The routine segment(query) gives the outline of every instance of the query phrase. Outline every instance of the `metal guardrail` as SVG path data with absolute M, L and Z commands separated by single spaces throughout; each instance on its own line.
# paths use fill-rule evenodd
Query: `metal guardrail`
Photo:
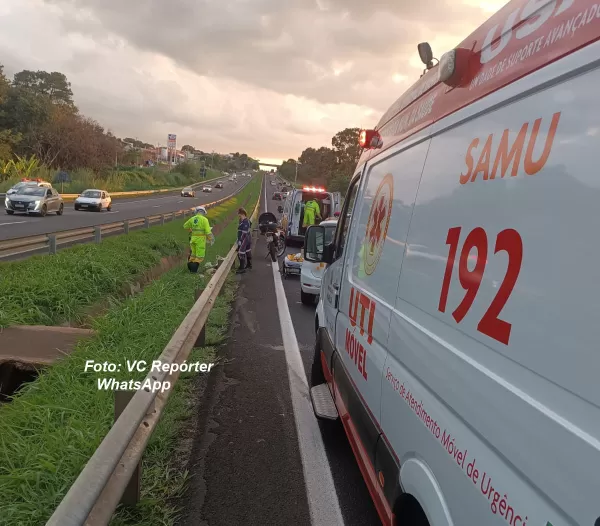
M 184 217 L 192 213 L 190 208 L 171 213 L 148 216 L 115 222 L 39 235 L 28 236 L 0 241 L 0 260 L 11 257 L 20 256 L 41 252 L 56 254 L 57 250 L 74 243 L 80 243 L 91 242 L 100 243 L 104 235 L 127 234 L 131 229 L 146 228 Z M 233 193 L 216 201 L 202 205 L 208 209 L 214 207 L 238 194 L 252 180 L 251 178 Z
M 170 382 L 169 388 L 163 392 L 146 389 L 137 391 L 124 408 L 107 434 L 49 520 L 46 526 L 90 526 L 107 525 L 117 507 L 128 492 L 128 504 L 135 504 L 139 498 L 139 479 L 142 456 L 151 435 L 159 421 L 169 397 L 179 376 L 179 370 L 170 374 L 166 371 L 156 372 L 150 371 L 145 379 L 151 382 Z M 186 360 L 201 334 L 216 299 L 228 275 L 236 256 L 235 245 L 229 252 L 198 299 L 158 358 L 163 366 L 167 363 L 169 371 L 172 364 L 181 364 Z M 251 218 L 256 218 L 260 204 L 260 196 Z

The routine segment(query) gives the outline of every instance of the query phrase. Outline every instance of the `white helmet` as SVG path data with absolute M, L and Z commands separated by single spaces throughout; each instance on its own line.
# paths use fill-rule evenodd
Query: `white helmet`
M 202 206 L 197 206 L 195 209 L 195 213 L 198 214 L 206 215 L 207 213 L 206 209 Z

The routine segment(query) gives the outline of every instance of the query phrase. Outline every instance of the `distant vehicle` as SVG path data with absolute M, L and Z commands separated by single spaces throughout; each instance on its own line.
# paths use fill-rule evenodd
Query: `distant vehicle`
M 273 186 L 277 185 L 276 184 L 276 182 L 275 181 L 271 181 L 270 185 L 271 184 Z
M 234 177 L 233 176 L 228 179 L 231 183 L 232 182 L 234 181 Z
M 103 210 L 111 211 L 112 205 L 112 200 L 109 194 L 105 190 L 95 189 L 88 189 L 83 192 L 76 199 L 74 203 L 74 208 L 76 211 L 83 210 L 94 210 L 99 212 Z
M 314 259 L 320 259 L 324 245 L 328 245 L 332 242 L 338 222 L 338 218 L 328 218 L 320 223 L 319 226 L 324 228 L 324 236 L 322 231 L 317 232 L 315 236 L 306 236 L 307 245 L 304 250 L 305 254 L 300 276 L 301 296 L 301 303 L 311 305 L 315 303 L 320 294 L 322 277 L 325 271 L 326 265 L 320 262 L 315 262 Z
M 274 194 L 273 192 L 272 200 L 282 200 L 282 197 L 280 192 L 275 192 Z
M 282 218 L 282 226 L 286 234 L 286 241 L 299 242 L 304 241 L 304 234 L 306 229 L 303 225 L 304 211 L 305 204 L 310 200 L 316 200 L 319 205 L 322 218 L 332 217 L 336 211 L 339 211 L 341 207 L 341 194 L 338 192 L 330 192 L 323 188 L 305 186 L 301 189 L 292 189 L 284 203 L 284 210 Z
M 211 185 L 204 185 L 202 189 L 202 192 L 205 192 L 212 193 L 213 190 Z
M 215 188 L 222 189 L 224 186 L 222 182 L 218 182 L 217 184 L 216 182 Z
M 196 192 L 195 191 L 192 187 L 186 187 L 182 189 L 181 194 L 182 197 L 194 197 L 196 196 Z
M 18 183 L 17 183 L 6 192 L 6 195 L 10 195 L 18 193 L 18 190 L 24 187 L 29 186 L 35 186 L 48 188 L 52 188 L 52 184 L 41 179 L 23 179 Z
M 36 184 L 22 186 L 16 190 L 18 192 L 6 196 L 5 201 L 5 209 L 7 214 L 12 215 L 16 212 L 44 216 L 49 212 L 56 212 L 57 215 L 62 215 L 64 210 L 64 203 L 62 198 L 56 190 L 52 187 L 40 186 Z

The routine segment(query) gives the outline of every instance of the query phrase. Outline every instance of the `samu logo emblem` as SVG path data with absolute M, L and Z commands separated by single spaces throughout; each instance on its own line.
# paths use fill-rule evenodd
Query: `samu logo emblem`
M 364 268 L 367 275 L 372 275 L 377 266 L 383 250 L 391 217 L 394 191 L 393 190 L 393 175 L 387 174 L 379 185 L 372 203 L 368 221 L 366 227 L 365 238 L 363 243 L 364 255 Z

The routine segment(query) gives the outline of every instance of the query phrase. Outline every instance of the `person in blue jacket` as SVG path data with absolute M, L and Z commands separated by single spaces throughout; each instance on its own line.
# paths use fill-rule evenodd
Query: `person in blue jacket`
M 239 267 L 236 273 L 240 274 L 245 273 L 246 269 L 252 269 L 251 238 L 251 223 L 247 216 L 247 211 L 243 208 L 239 208 L 238 212 L 239 220 L 237 242 L 237 247 L 239 262 L 240 262 Z

